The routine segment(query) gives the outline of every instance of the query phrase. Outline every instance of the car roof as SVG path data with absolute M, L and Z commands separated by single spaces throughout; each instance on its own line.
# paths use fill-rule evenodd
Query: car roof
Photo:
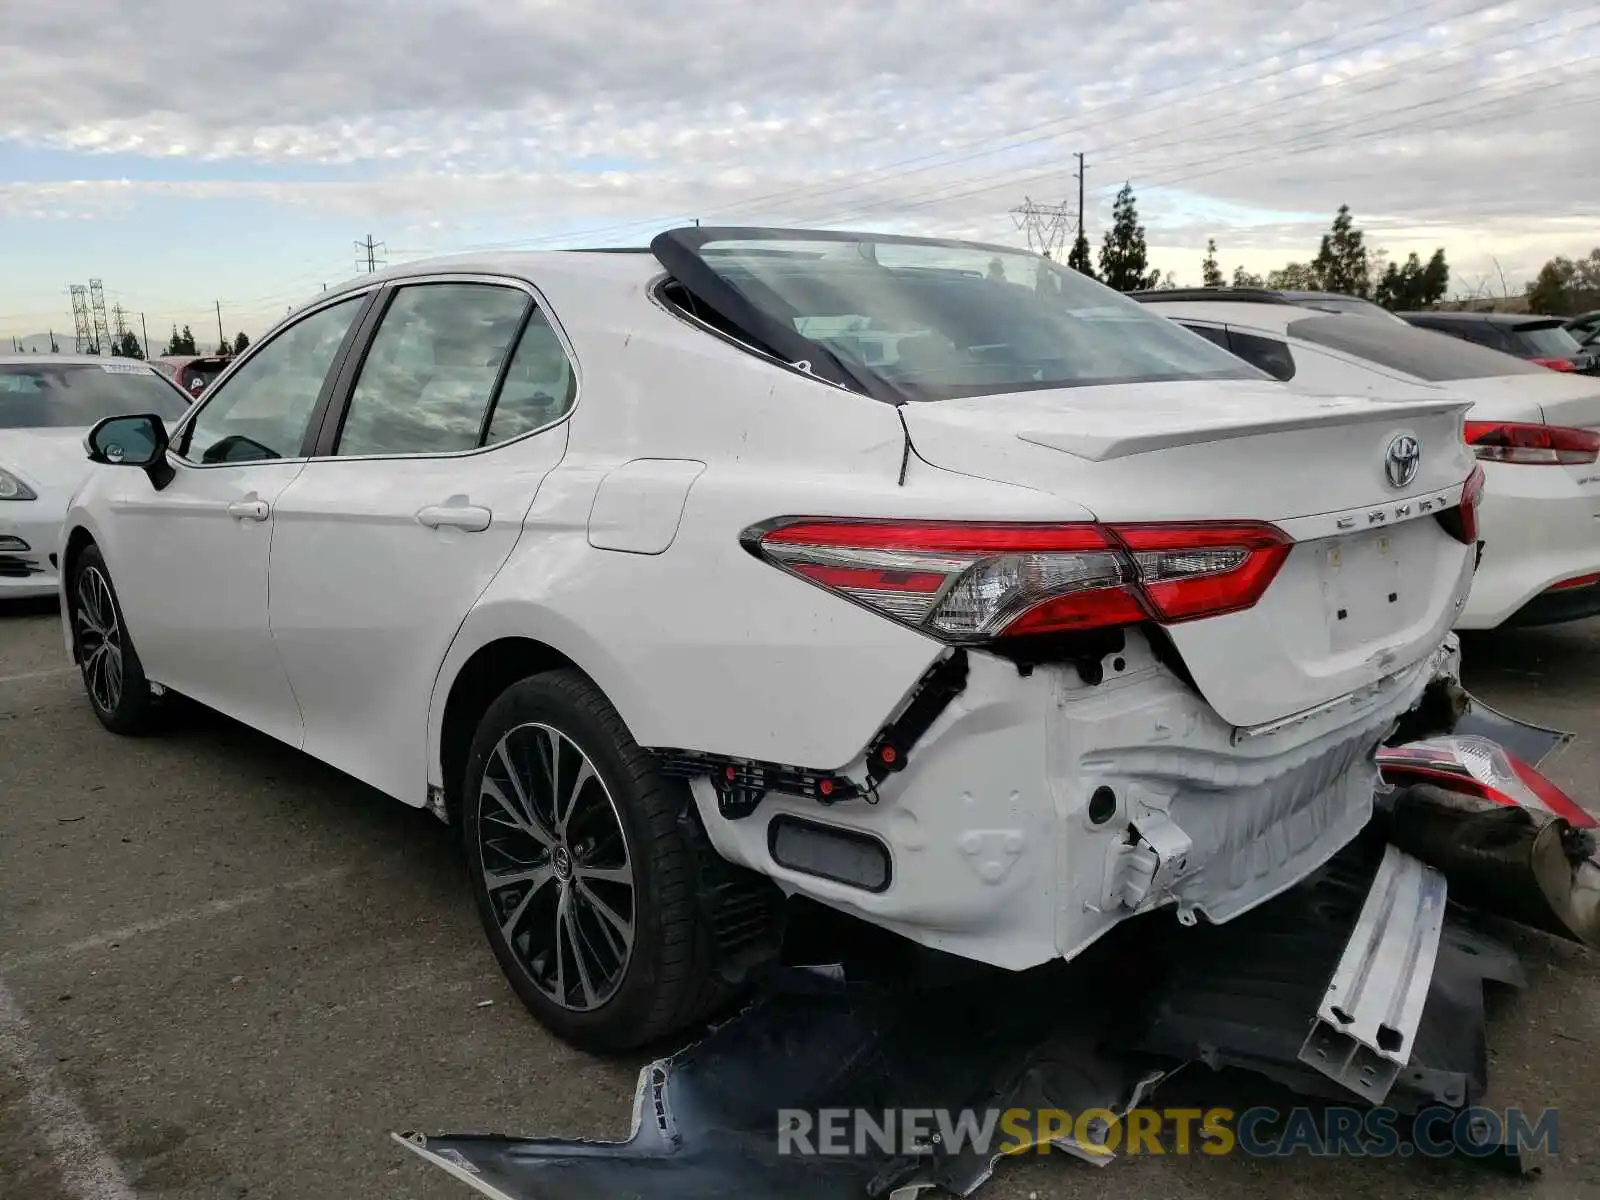
M 1405 319 L 1420 318 L 1447 324 L 1470 321 L 1480 321 L 1498 325 L 1517 326 L 1535 324 L 1562 324 L 1567 318 L 1538 314 L 1520 314 L 1510 313 L 1419 310 L 1399 313 Z
M 123 366 L 149 366 L 144 360 L 113 356 L 104 356 L 72 354 L 26 353 L 18 354 L 0 355 L 0 366 L 29 365 L 47 364 L 52 365 L 104 365 L 113 363 Z
M 1131 293 L 1148 307 L 1157 310 L 1170 309 L 1179 311 L 1165 314 L 1170 317 L 1176 315 L 1223 324 L 1242 325 L 1283 334 L 1289 324 L 1303 317 L 1329 315 L 1319 310 L 1278 299 L 1258 299 L 1254 296 L 1231 299 L 1217 297 L 1214 293 L 1195 299 L 1184 299 L 1185 293 L 1199 293 L 1202 289 L 1174 289 L 1165 292 Z

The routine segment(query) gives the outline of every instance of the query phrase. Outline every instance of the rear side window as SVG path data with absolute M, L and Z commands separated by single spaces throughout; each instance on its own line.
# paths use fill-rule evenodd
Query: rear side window
M 1538 325 L 1532 324 L 1514 326 L 1510 331 L 1519 349 L 1530 357 L 1563 358 L 1569 357 L 1579 350 L 1579 342 L 1569 331 L 1556 322 Z
M 1431 330 L 1387 322 L 1353 319 L 1335 314 L 1305 317 L 1289 323 L 1286 332 L 1290 337 L 1338 351 L 1423 380 L 1432 382 L 1543 373 L 1547 368 Z
M 521 290 L 489 284 L 443 283 L 411 285 L 398 290 L 383 317 L 353 389 L 335 453 L 341 456 L 451 453 L 477 448 L 495 389 L 531 300 Z
M 1228 349 L 1228 336 L 1226 330 L 1218 327 L 1184 323 L 1185 328 L 1224 349 Z
M 1296 372 L 1296 365 L 1288 345 L 1282 341 L 1229 328 L 1227 334 L 1229 346 L 1233 353 L 1280 381 L 1287 381 L 1293 378 Z
M 485 443 L 493 444 L 511 439 L 549 424 L 565 415 L 575 402 L 577 382 L 574 371 L 562 345 L 543 313 L 537 310 L 531 314 L 507 371 L 489 421 Z

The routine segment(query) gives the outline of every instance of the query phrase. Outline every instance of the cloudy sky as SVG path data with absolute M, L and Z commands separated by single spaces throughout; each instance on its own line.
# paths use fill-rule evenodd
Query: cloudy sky
M 1223 266 L 1263 271 L 1311 255 L 1336 206 L 1348 201 L 1372 242 L 1397 255 L 1445 246 L 1458 290 L 1515 288 L 1553 253 L 1585 254 L 1600 238 L 1600 11 L 1569 0 L 1307 0 L 784 0 L 766 5 L 740 0 L 306 0 L 80 2 L 13 7 L 0 27 L 0 336 L 72 330 L 68 284 L 103 278 L 108 304 L 146 314 L 152 343 L 176 321 L 215 338 L 217 300 L 228 333 L 258 331 L 292 304 L 357 271 L 356 239 L 372 233 L 389 262 L 464 249 L 643 243 L 659 228 L 687 222 L 882 227 L 1021 241 L 1011 210 L 1024 201 L 1076 204 L 1075 152 L 1087 155 L 1087 227 L 1097 246 L 1116 187 L 1133 182 L 1157 267 L 1197 283 L 1206 237 L 1218 239 Z

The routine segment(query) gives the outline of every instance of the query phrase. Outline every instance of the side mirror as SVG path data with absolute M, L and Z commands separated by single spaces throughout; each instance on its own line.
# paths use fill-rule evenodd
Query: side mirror
M 174 473 L 166 458 L 169 440 L 162 418 L 153 414 L 108 417 L 97 423 L 86 436 L 84 444 L 89 461 L 104 465 L 142 467 L 158 491 L 172 480 Z

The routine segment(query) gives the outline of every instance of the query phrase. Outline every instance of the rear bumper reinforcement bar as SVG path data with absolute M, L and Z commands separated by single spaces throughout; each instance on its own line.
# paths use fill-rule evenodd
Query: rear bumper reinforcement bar
M 1409 1060 L 1431 982 L 1445 915 L 1447 889 L 1444 874 L 1391 845 L 1385 855 L 1320 1005 L 1316 1021 L 1301 1050 L 1299 1059 L 1375 1105 L 1382 1103 Z

